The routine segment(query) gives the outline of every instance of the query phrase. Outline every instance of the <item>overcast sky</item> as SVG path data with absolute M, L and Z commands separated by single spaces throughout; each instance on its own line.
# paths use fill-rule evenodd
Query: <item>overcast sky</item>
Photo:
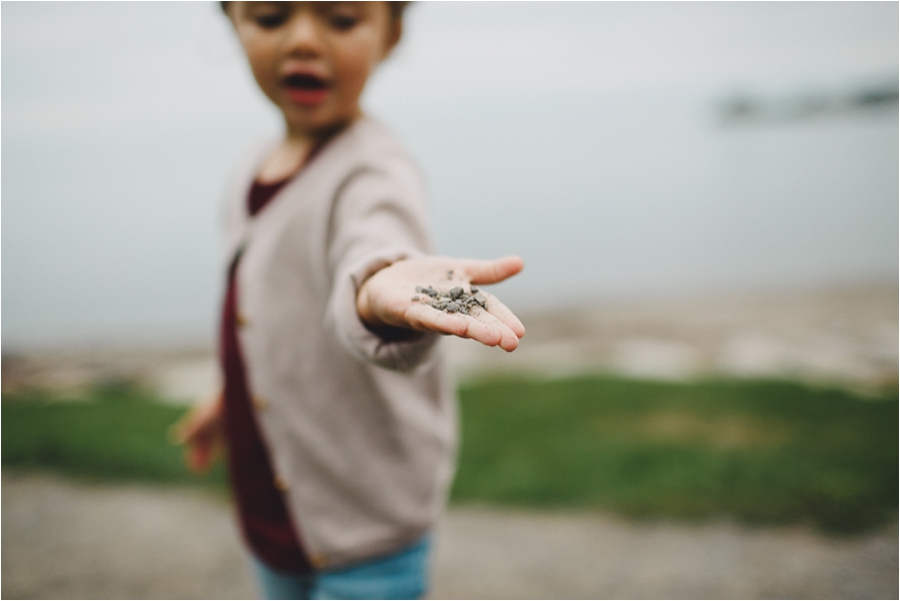
M 410 7 L 403 43 L 370 83 L 365 106 L 394 129 L 418 158 L 429 184 L 440 252 L 484 257 L 515 252 L 526 258 L 526 272 L 502 290 L 512 306 L 542 306 L 595 298 L 697 293 L 754 287 L 825 286 L 897 277 L 897 112 L 839 117 L 810 123 L 725 129 L 715 126 L 715 103 L 738 92 L 776 97 L 806 92 L 837 93 L 897 79 L 898 3 L 421 3 Z M 2 10 L 2 257 L 3 348 L 38 343 L 140 339 L 191 340 L 212 334 L 219 300 L 217 207 L 229 170 L 251 140 L 278 130 L 277 116 L 257 90 L 217 3 L 4 3 Z

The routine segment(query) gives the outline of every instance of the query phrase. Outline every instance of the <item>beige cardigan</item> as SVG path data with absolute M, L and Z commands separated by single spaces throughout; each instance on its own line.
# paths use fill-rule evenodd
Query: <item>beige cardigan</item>
M 376 269 L 402 258 L 431 252 L 422 181 L 411 160 L 388 130 L 364 116 L 329 142 L 314 160 L 255 217 L 247 216 L 246 194 L 261 162 L 273 146 L 260 147 L 238 173 L 229 190 L 225 209 L 226 265 L 243 249 L 237 276 L 241 348 L 259 422 L 279 488 L 285 490 L 288 508 L 303 546 L 317 567 L 334 567 L 401 548 L 427 532 L 440 516 L 453 473 L 456 442 L 456 402 L 437 335 L 429 334 L 407 342 L 385 342 L 364 327 L 355 312 L 356 287 Z

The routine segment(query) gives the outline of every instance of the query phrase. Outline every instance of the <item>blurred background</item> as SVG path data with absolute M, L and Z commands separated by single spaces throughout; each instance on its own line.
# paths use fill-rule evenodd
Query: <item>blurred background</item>
M 464 447 L 436 575 L 437 597 L 897 597 L 898 128 L 898 4 L 885 2 L 721 3 L 428 3 L 409 7 L 402 43 L 369 84 L 363 104 L 405 141 L 427 178 L 439 253 L 484 258 L 519 253 L 527 262 L 523 274 L 493 290 L 522 316 L 529 334 L 513 355 L 448 339 L 463 404 Z M 3 293 L 3 597 L 192 597 L 248 595 L 239 549 L 221 493 L 222 474 L 193 487 L 163 433 L 188 403 L 217 385 L 213 350 L 223 271 L 218 255 L 219 203 L 230 171 L 248 145 L 279 130 L 278 115 L 258 90 L 218 3 L 41 3 L 2 4 Z M 173 536 L 211 520 L 206 502 L 226 513 L 192 538 L 195 578 L 159 578 L 149 565 L 168 566 L 172 542 L 147 542 L 174 526 Z M 87 546 L 110 561 L 88 569 L 66 550 Z M 159 547 L 156 563 L 127 554 L 139 531 L 144 550 Z M 126 523 L 116 534 L 98 525 L 112 515 Z M 104 508 L 103 518 L 71 513 L 82 506 Z M 56 578 L 33 570 L 51 560 Z

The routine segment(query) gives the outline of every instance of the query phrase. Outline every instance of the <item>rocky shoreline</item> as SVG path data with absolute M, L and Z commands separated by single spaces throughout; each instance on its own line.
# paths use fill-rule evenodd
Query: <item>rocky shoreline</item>
M 528 332 L 517 350 L 509 354 L 465 340 L 447 338 L 447 349 L 456 374 L 461 380 L 514 372 L 540 378 L 586 373 L 603 373 L 650 379 L 683 380 L 712 377 L 780 378 L 847 387 L 864 392 L 898 385 L 898 289 L 896 284 L 823 291 L 631 302 L 607 302 L 520 314 Z M 192 347 L 144 348 L 121 346 L 37 350 L 3 354 L 2 379 L 4 393 L 28 387 L 45 388 L 77 396 L 79 391 L 100 383 L 128 383 L 148 387 L 172 402 L 186 403 L 215 389 L 219 380 L 214 351 L 207 343 Z

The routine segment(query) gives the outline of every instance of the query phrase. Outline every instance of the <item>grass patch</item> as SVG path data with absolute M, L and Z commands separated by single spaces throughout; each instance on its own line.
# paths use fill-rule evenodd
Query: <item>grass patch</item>
M 815 389 L 789 383 L 730 381 L 684 384 L 666 384 L 608 378 L 588 377 L 545 382 L 511 379 L 474 383 L 460 388 L 463 439 L 452 501 L 548 508 L 600 509 L 637 517 L 693 519 L 727 516 L 752 524 L 810 524 L 833 532 L 859 532 L 896 517 L 898 498 L 898 396 L 896 390 L 877 399 L 860 399 L 840 390 Z M 114 387 L 95 391 L 86 401 L 58 402 L 40 393 L 4 395 L 2 407 L 2 464 L 7 469 L 53 469 L 70 475 L 105 480 L 137 480 L 225 487 L 225 475 L 221 466 L 200 480 L 186 472 L 180 449 L 168 443 L 165 432 L 185 410 L 160 403 L 138 390 Z
M 224 466 L 219 465 L 207 475 L 199 478 L 186 471 L 182 449 L 168 442 L 166 430 L 186 412 L 184 408 L 155 402 L 155 398 L 137 389 L 125 386 L 96 389 L 86 397 L 71 400 L 56 398 L 40 391 L 13 395 L 3 395 L 2 412 L 2 466 L 19 470 L 48 469 L 85 479 L 113 481 L 144 481 L 158 483 L 198 484 L 224 488 L 226 481 Z
M 463 435 L 459 471 L 452 493 L 452 499 L 536 507 L 600 508 L 638 517 L 671 517 L 690 519 L 728 516 L 754 524 L 809 523 L 829 531 L 854 532 L 876 526 L 895 516 L 898 502 L 898 399 L 896 391 L 876 400 L 862 400 L 842 391 L 815 389 L 784 382 L 719 381 L 688 384 L 655 383 L 608 378 L 587 377 L 541 383 L 516 379 L 475 384 L 461 388 Z

